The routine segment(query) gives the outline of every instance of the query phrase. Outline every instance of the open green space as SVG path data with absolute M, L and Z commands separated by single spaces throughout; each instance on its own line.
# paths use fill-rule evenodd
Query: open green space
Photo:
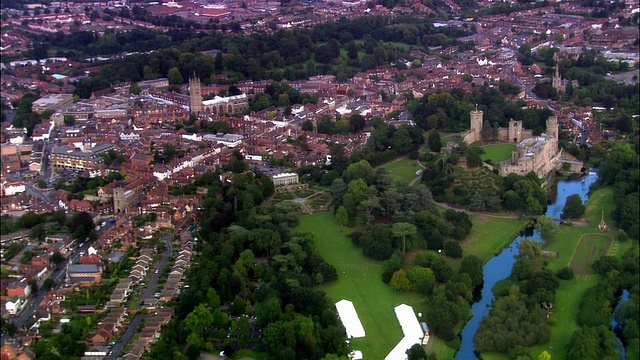
M 417 177 L 416 172 L 422 168 L 417 164 L 416 160 L 412 160 L 408 158 L 404 158 L 388 165 L 382 166 L 389 172 L 393 179 L 395 181 L 403 183 L 408 184 Z
M 492 160 L 494 163 L 511 158 L 511 152 L 517 148 L 514 144 L 498 144 L 496 145 L 492 145 L 483 147 L 484 152 L 481 156 L 483 161 Z
M 570 266 L 576 274 L 593 274 L 595 273 L 591 267 L 592 263 L 603 255 L 607 255 L 609 249 L 612 243 L 612 237 L 605 234 L 586 234 L 581 237 L 576 250 L 570 262 Z
M 383 359 L 402 337 L 402 331 L 393 311 L 394 307 L 403 303 L 413 306 L 417 313 L 423 303 L 419 294 L 410 292 L 398 293 L 382 281 L 382 262 L 369 259 L 364 256 L 361 249 L 353 245 L 348 237 L 340 229 L 331 212 L 321 212 L 311 215 L 301 216 L 299 225 L 296 230 L 304 232 L 310 232 L 315 235 L 318 252 L 326 261 L 336 267 L 338 275 L 338 280 L 320 287 L 324 291 L 333 298 L 334 302 L 344 299 L 352 301 L 364 327 L 366 337 L 352 340 L 351 347 L 362 351 L 364 356 L 369 359 Z
M 476 256 L 485 263 L 492 258 L 501 252 L 501 250 L 511 243 L 516 236 L 525 228 L 527 221 L 510 218 L 502 218 L 491 215 L 479 214 L 474 214 L 471 218 L 473 225 L 471 232 L 464 240 L 460 242 L 463 249 L 463 256 L 472 255 Z M 456 271 L 459 266 L 460 260 L 454 261 Z

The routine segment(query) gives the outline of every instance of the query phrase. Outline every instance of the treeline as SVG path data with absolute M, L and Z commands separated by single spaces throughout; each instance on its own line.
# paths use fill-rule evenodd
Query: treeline
M 230 35 L 217 33 L 199 33 L 192 30 L 175 30 L 160 33 L 149 30 L 136 30 L 135 36 L 128 33 L 108 33 L 98 39 L 93 33 L 65 35 L 61 34 L 46 35 L 37 42 L 64 48 L 74 48 L 84 55 L 104 55 L 123 52 L 125 47 L 132 51 L 153 51 L 152 53 L 133 55 L 123 59 L 104 64 L 99 72 L 91 76 L 89 84 L 80 83 L 81 87 L 102 88 L 109 86 L 105 81 L 137 81 L 162 77 L 167 77 L 170 69 L 176 67 L 185 79 L 195 72 L 205 83 L 217 82 L 220 74 L 224 74 L 230 83 L 244 79 L 300 80 L 319 74 L 336 74 L 338 81 L 343 81 L 360 71 L 371 69 L 408 56 L 400 47 L 392 46 L 389 42 L 399 42 L 416 47 L 457 44 L 455 38 L 470 34 L 464 30 L 434 27 L 431 22 L 413 17 L 390 18 L 379 16 L 367 16 L 354 19 L 342 19 L 336 22 L 317 25 L 311 29 L 281 29 L 272 34 L 256 33 L 249 35 Z M 221 50 L 214 58 L 199 52 L 214 49 Z M 86 96 L 86 92 L 79 91 L 77 95 Z M 340 50 L 348 50 L 344 56 Z
M 637 148 L 638 150 L 638 137 L 634 136 L 629 143 L 614 143 L 605 161 L 602 162 L 595 187 L 604 186 L 612 186 L 614 190 L 614 194 L 616 207 L 612 213 L 612 215 L 619 229 L 625 232 L 628 237 L 636 240 L 640 239 L 640 229 L 638 221 L 640 217 L 640 183 L 638 179 L 639 169 Z
M 208 195 L 204 198 L 199 219 L 201 240 L 198 246 L 199 257 L 192 267 L 187 282 L 191 287 L 182 291 L 176 304 L 176 317 L 163 331 L 161 338 L 152 348 L 149 357 L 156 359 L 172 359 L 177 355 L 197 358 L 200 352 L 223 348 L 228 356 L 240 348 L 250 348 L 268 353 L 272 358 L 293 359 L 297 358 L 320 359 L 346 355 L 347 350 L 344 341 L 344 328 L 338 319 L 335 309 L 324 292 L 314 290 L 313 286 L 338 279 L 335 268 L 327 263 L 315 252 L 313 235 L 291 233 L 289 229 L 297 224 L 297 210 L 293 203 L 266 205 L 262 202 L 274 192 L 272 181 L 258 171 L 239 171 L 228 181 L 222 182 L 215 176 L 207 176 L 199 181 L 199 185 L 208 187 Z M 236 164 L 235 170 L 247 169 Z
M 483 119 L 489 128 L 507 127 L 510 119 L 521 120 L 524 128 L 533 130 L 534 135 L 538 135 L 545 131 L 547 118 L 553 114 L 551 110 L 547 109 L 525 108 L 524 101 L 510 101 L 498 91 L 487 86 L 483 86 L 478 92 L 467 92 L 463 89 L 453 89 L 447 92 L 441 92 L 425 96 L 419 99 L 409 101 L 408 106 L 414 120 L 423 130 L 435 129 L 453 131 L 462 131 L 470 128 L 470 111 L 474 110 L 477 103 L 478 110 L 483 111 Z
M 550 82 L 538 83 L 533 90 L 538 96 L 549 99 L 570 101 L 585 106 L 590 106 L 597 103 L 608 109 L 613 108 L 619 109 L 623 113 L 628 113 L 632 115 L 637 111 L 639 87 L 638 83 L 632 84 L 619 84 L 605 77 L 610 73 L 623 72 L 629 70 L 629 65 L 622 61 L 610 61 L 593 50 L 585 50 L 577 59 L 565 58 L 557 62 L 561 77 L 569 80 L 564 93 L 560 93 L 552 87 Z M 524 49 L 526 55 L 521 55 L 532 62 L 545 62 L 547 75 L 553 76 L 556 62 L 553 57 L 560 49 L 544 47 L 533 54 L 528 47 Z M 576 80 L 579 86 L 575 87 L 570 80 Z M 629 132 L 633 129 L 619 129 L 624 132 Z M 524 46 L 519 50 L 523 51 Z
M 558 275 L 547 269 L 543 258 L 540 257 L 540 243 L 533 240 L 524 239 L 518 246 L 520 252 L 514 265 L 510 277 L 498 283 L 494 288 L 495 300 L 488 316 L 484 317 L 474 337 L 474 350 L 481 353 L 490 352 L 508 353 L 512 359 L 522 355 L 533 359 L 525 348 L 549 342 L 551 335 L 551 330 L 547 320 L 550 313 L 548 309 L 555 303 L 555 293 L 560 284 Z
M 612 315 L 618 324 L 618 328 L 614 329 L 619 335 L 622 340 L 623 346 L 637 346 L 640 330 L 638 326 L 640 321 L 638 275 L 639 267 L 638 262 L 637 243 L 623 255 L 621 259 L 611 256 L 603 256 L 594 262 L 592 266 L 600 276 L 600 282 L 585 292 L 581 300 L 577 314 L 577 322 L 581 327 L 573 333 L 568 347 L 567 360 L 614 358 L 618 356 L 614 335 L 610 328 Z M 629 300 L 622 304 L 614 314 L 613 312 L 617 302 L 616 296 L 620 294 L 623 288 L 630 291 Z

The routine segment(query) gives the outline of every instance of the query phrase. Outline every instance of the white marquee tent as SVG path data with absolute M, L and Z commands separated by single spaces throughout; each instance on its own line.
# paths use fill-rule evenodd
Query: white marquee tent
M 397 318 L 403 331 L 404 336 L 385 358 L 385 360 L 406 360 L 407 356 L 406 351 L 415 344 L 420 344 L 421 340 L 424 336 L 424 333 L 417 319 L 412 307 L 405 304 L 401 304 L 394 309 Z
M 344 299 L 339 301 L 335 305 L 339 316 L 346 330 L 347 337 L 352 338 L 356 338 L 365 337 L 365 332 L 354 306 L 352 302 Z

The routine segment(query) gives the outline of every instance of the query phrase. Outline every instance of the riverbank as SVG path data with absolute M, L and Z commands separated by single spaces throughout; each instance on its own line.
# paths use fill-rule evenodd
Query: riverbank
M 592 193 L 586 204 L 587 212 L 582 219 L 587 225 L 583 227 L 567 226 L 561 226 L 557 239 L 545 248 L 557 251 L 559 256 L 548 260 L 549 269 L 556 271 L 566 266 L 570 266 L 582 239 L 590 235 L 597 235 L 600 240 L 612 239 L 611 244 L 607 246 L 607 255 L 620 257 L 633 246 L 633 241 L 619 243 L 615 238 L 617 231 L 610 215 L 615 206 L 613 196 L 613 188 L 602 188 Z M 530 352 L 535 357 L 544 351 L 548 352 L 552 358 L 562 359 L 566 357 L 567 346 L 573 333 L 578 327 L 576 320 L 579 304 L 585 291 L 599 282 L 599 276 L 590 270 L 590 264 L 586 264 L 589 270 L 588 273 L 581 274 L 577 273 L 574 279 L 560 282 L 560 286 L 556 293 L 556 300 L 555 309 L 550 319 L 551 329 L 551 339 L 548 343 L 530 348 Z M 483 360 L 507 360 L 508 356 L 504 354 L 486 353 L 481 355 Z M 605 232 L 599 232 L 598 227 L 603 215 L 604 219 L 611 229 Z

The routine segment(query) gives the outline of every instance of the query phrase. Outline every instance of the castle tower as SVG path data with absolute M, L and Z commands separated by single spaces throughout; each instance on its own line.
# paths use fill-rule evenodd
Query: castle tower
M 476 105 L 476 109 L 471 111 L 470 114 L 470 126 L 471 130 L 475 133 L 475 141 L 481 141 L 482 139 L 481 131 L 483 127 L 483 111 L 478 110 L 477 107 L 477 103 Z
M 551 116 L 547 119 L 546 124 L 546 134 L 550 136 L 553 136 L 557 141 L 559 128 L 558 121 L 558 120 L 556 116 Z
M 122 187 L 117 187 L 113 189 L 113 199 L 114 213 L 118 213 L 125 212 L 126 208 L 127 208 L 124 190 Z
M 193 114 L 197 114 L 202 111 L 203 106 L 202 103 L 201 86 L 200 79 L 195 76 L 189 78 L 190 103 L 190 112 Z
M 552 87 L 558 91 L 564 91 L 563 87 L 562 86 L 562 80 L 559 73 L 559 68 L 557 63 L 556 63 L 554 76 L 552 80 Z
M 519 121 L 511 119 L 509 122 L 508 133 L 508 141 L 511 142 L 518 143 L 523 140 L 522 139 L 522 121 Z
M 546 134 L 551 137 L 550 141 L 553 141 L 555 145 L 554 146 L 554 151 L 557 151 L 558 147 L 559 139 L 559 131 L 558 120 L 556 116 L 551 116 L 547 119 L 546 124 Z

